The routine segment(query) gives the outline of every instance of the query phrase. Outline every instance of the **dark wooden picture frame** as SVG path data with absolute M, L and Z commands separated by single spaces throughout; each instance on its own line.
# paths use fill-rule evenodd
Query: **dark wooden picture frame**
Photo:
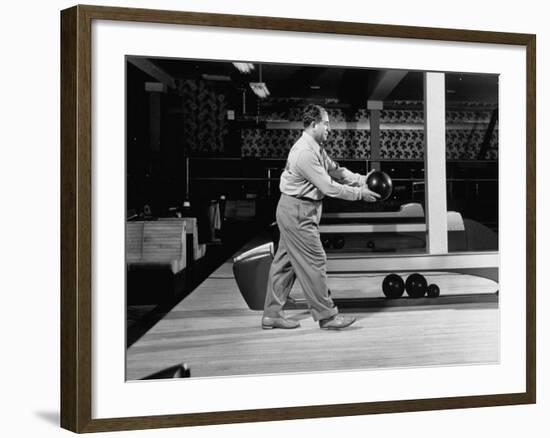
M 535 70 L 536 36 L 523 34 L 324 21 L 248 16 L 86 6 L 76 6 L 61 12 L 61 427 L 77 432 L 88 432 L 297 419 L 371 414 L 536 403 L 536 239 L 535 222 L 536 214 L 535 97 L 536 85 Z M 526 50 L 526 188 L 526 312 L 526 391 L 519 393 L 311 406 L 119 418 L 92 419 L 92 253 L 92 168 L 91 145 L 92 131 L 91 52 L 93 20 L 106 20 L 236 28 L 417 39 L 498 44 L 524 46 Z

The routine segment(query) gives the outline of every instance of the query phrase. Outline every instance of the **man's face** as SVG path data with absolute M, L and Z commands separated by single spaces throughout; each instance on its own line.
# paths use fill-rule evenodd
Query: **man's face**
M 314 122 L 314 126 L 313 133 L 314 138 L 319 144 L 323 144 L 327 140 L 330 129 L 329 118 L 327 112 L 322 112 L 322 120 L 319 122 Z

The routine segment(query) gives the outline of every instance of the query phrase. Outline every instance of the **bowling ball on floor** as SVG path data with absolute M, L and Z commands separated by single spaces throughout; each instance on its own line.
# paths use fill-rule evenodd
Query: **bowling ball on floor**
M 374 171 L 367 177 L 366 184 L 369 189 L 370 190 L 380 195 L 379 201 L 383 201 L 389 198 L 392 192 L 393 188 L 393 184 L 391 179 L 387 173 L 380 171 Z
M 387 298 L 398 298 L 402 296 L 404 292 L 405 288 L 405 284 L 403 280 L 399 275 L 395 274 L 388 274 L 384 279 L 382 285 L 382 290 L 384 294 Z
M 344 237 L 340 236 L 336 236 L 333 240 L 332 243 L 334 248 L 337 249 L 342 249 L 345 245 L 345 241 Z
M 439 296 L 440 294 L 440 290 L 437 284 L 429 284 L 427 288 L 427 296 L 431 298 L 434 298 Z
M 428 287 L 427 281 L 424 276 L 418 273 L 413 273 L 408 276 L 405 285 L 405 289 L 408 295 L 413 298 L 418 298 L 422 297 L 426 294 L 427 290 L 427 285 Z

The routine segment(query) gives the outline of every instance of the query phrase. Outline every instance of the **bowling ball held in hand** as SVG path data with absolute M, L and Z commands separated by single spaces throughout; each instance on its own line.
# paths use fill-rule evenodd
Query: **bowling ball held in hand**
M 388 199 L 391 196 L 393 188 L 393 184 L 391 179 L 389 175 L 382 171 L 377 170 L 372 172 L 367 176 L 366 183 L 368 189 L 380 195 L 379 201 L 383 201 Z

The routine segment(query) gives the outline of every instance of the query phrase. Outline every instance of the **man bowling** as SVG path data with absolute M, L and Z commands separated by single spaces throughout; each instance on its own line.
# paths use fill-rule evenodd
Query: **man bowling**
M 330 296 L 327 283 L 326 264 L 326 255 L 320 239 L 319 224 L 322 212 L 322 199 L 326 196 L 352 201 L 374 202 L 380 195 L 368 189 L 365 183 L 367 176 L 354 173 L 339 165 L 329 157 L 323 146 L 327 140 L 330 130 L 328 113 L 322 106 L 308 104 L 303 113 L 304 132 L 290 150 L 285 168 L 280 180 L 281 195 L 276 211 L 276 219 L 280 234 L 279 245 L 270 269 L 262 323 L 262 329 L 293 329 L 300 326 L 299 322 L 285 316 L 283 309 L 296 278 L 299 280 L 313 319 L 319 322 L 320 329 L 335 330 L 344 329 L 355 322 L 355 318 L 341 315 Z

